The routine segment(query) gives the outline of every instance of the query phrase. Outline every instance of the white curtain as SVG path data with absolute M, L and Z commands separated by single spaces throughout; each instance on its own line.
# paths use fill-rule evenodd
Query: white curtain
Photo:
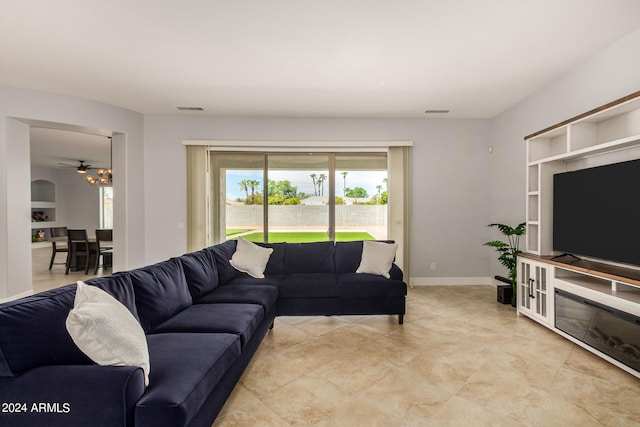
M 410 255 L 409 251 L 410 245 L 411 182 L 411 146 L 400 146 L 398 147 L 389 147 L 388 154 L 389 186 L 389 239 L 396 241 L 398 244 L 398 251 L 396 257 L 396 264 L 404 271 L 405 282 L 409 283 L 410 273 Z
M 208 166 L 209 158 L 206 146 L 187 146 L 187 248 L 189 252 L 196 251 L 205 247 L 208 245 L 208 201 L 209 197 L 208 174 Z

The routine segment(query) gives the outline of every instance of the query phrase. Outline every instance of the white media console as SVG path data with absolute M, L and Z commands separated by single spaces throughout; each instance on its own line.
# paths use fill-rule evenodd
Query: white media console
M 568 256 L 554 258 L 553 245 L 553 174 L 631 160 L 640 159 L 640 91 L 626 97 L 525 137 L 527 146 L 526 173 L 526 218 L 527 230 L 525 249 L 518 260 L 518 275 L 517 304 L 518 314 L 527 316 L 634 375 L 640 378 L 640 333 L 640 269 L 587 260 L 577 260 Z

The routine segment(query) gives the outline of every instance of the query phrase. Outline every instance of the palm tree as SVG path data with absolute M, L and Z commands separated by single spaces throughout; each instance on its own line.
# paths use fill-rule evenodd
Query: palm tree
M 254 196 L 255 194 L 255 189 L 260 186 L 260 182 L 256 180 L 248 180 L 248 185 L 250 186 L 251 192 L 251 204 L 254 204 L 255 202 Z
M 320 194 L 318 195 L 323 196 L 324 194 L 324 184 L 327 178 L 327 175 L 325 174 L 320 174 L 319 178 L 318 179 L 318 185 L 320 188 Z
M 381 195 L 382 185 L 377 185 L 376 188 L 378 191 L 378 197 L 379 199 Z
M 249 184 L 249 180 L 245 179 L 244 179 L 238 184 L 240 185 L 240 189 L 245 191 L 246 194 L 245 205 L 248 201 L 249 197 L 248 192 Z
M 340 173 L 343 175 L 343 194 L 346 198 L 346 178 L 348 174 L 348 171 L 344 171 Z
M 314 190 L 314 195 L 316 196 L 318 195 L 316 186 L 317 180 L 316 181 L 317 176 L 318 175 L 314 173 L 309 176 L 312 178 Z

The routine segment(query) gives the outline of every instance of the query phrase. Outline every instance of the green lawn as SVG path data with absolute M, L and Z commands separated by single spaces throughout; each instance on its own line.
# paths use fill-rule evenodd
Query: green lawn
M 300 243 L 324 241 L 328 241 L 328 235 L 324 232 L 271 232 L 269 235 L 269 241 L 272 243 L 288 242 L 289 243 Z M 375 238 L 366 232 L 336 232 L 336 241 L 376 240 Z M 255 242 L 263 242 L 263 233 L 258 232 L 242 236 L 247 240 Z

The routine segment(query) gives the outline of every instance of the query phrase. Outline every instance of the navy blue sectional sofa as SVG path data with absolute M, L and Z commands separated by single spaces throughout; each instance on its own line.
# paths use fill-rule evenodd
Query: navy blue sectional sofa
M 355 273 L 361 258 L 363 242 L 338 242 L 262 244 L 273 249 L 262 280 L 233 269 L 229 262 L 235 251 L 236 241 L 224 243 L 149 266 L 86 281 L 108 292 L 124 305 L 139 322 L 146 335 L 150 360 L 149 386 L 145 388 L 143 370 L 136 366 L 98 366 L 77 348 L 65 327 L 65 320 L 74 304 L 76 285 L 69 285 L 0 305 L 0 426 L 210 426 L 227 399 L 277 315 L 324 315 L 377 314 L 398 315 L 402 324 L 407 288 L 400 269 L 393 265 L 389 279 L 376 275 Z

